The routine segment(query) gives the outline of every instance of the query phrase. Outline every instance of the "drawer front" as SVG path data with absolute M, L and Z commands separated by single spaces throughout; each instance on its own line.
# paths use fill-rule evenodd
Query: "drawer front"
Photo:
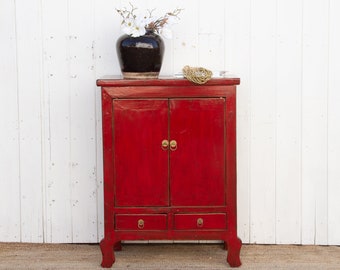
M 116 230 L 166 230 L 167 228 L 167 215 L 165 214 L 160 214 L 140 215 L 120 214 L 116 214 L 118 215 L 115 215 L 115 226 Z
M 225 230 L 226 228 L 226 214 L 224 213 L 216 213 L 212 214 L 176 214 L 175 217 L 174 222 L 174 226 L 176 230 Z

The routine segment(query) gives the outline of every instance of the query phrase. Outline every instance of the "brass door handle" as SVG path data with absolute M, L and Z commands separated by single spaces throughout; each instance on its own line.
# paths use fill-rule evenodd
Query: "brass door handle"
M 171 140 L 170 143 L 170 149 L 171 151 L 175 151 L 177 148 L 177 144 L 176 140 Z
M 143 229 L 144 227 L 144 220 L 143 219 L 139 219 L 137 223 L 137 225 L 139 229 Z
M 163 140 L 161 144 L 161 148 L 164 150 L 168 150 L 169 142 L 168 140 Z

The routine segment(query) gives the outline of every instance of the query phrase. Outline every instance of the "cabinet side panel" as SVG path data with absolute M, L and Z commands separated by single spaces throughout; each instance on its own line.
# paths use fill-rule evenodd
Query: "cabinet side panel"
M 104 221 L 105 225 L 104 228 L 106 237 L 110 234 L 113 229 L 113 218 L 114 196 L 113 177 L 114 173 L 113 168 L 113 136 L 112 129 L 113 131 L 112 122 L 112 99 L 103 88 L 102 91 L 102 126 L 103 148 L 103 163 L 104 185 Z
M 162 149 L 162 141 L 168 139 L 168 100 L 116 100 L 113 102 L 114 120 L 114 146 L 115 188 L 116 200 L 115 202 L 117 206 L 166 206 L 169 204 L 168 199 L 168 151 Z
M 174 206 L 213 206 L 225 204 L 225 168 L 224 147 L 225 143 L 224 138 L 224 120 L 225 100 L 221 98 L 206 98 L 204 99 L 192 99 L 180 100 L 174 99 L 170 101 L 170 144 L 174 139 L 177 143 L 177 149 L 170 152 L 171 201 Z
M 227 224 L 228 230 L 230 230 L 232 234 L 236 235 L 237 229 L 237 190 L 236 159 L 236 87 L 233 88 L 233 93 L 226 101 L 226 161 L 225 165 L 226 169 L 226 183 L 227 211 L 228 215 Z

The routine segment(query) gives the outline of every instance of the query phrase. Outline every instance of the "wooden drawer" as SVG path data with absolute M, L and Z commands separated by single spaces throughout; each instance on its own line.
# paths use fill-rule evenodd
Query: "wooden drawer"
M 226 214 L 224 213 L 215 213 L 213 214 L 176 214 L 174 220 L 174 226 L 176 230 L 225 230 L 226 228 Z
M 165 214 L 144 214 L 138 215 L 122 214 L 118 214 L 116 215 L 115 216 L 115 229 L 118 230 L 166 230 L 167 228 L 167 215 Z

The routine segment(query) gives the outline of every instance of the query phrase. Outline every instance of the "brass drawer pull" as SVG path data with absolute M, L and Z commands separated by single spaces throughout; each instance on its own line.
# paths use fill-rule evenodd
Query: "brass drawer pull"
M 176 140 L 171 140 L 170 143 L 170 149 L 171 151 L 175 151 L 177 148 L 177 144 Z
M 199 228 L 203 227 L 203 218 L 198 218 L 197 221 L 197 227 L 201 227 Z
M 143 219 L 139 219 L 138 222 L 137 226 L 138 226 L 139 229 L 143 229 L 144 227 L 144 220 Z

